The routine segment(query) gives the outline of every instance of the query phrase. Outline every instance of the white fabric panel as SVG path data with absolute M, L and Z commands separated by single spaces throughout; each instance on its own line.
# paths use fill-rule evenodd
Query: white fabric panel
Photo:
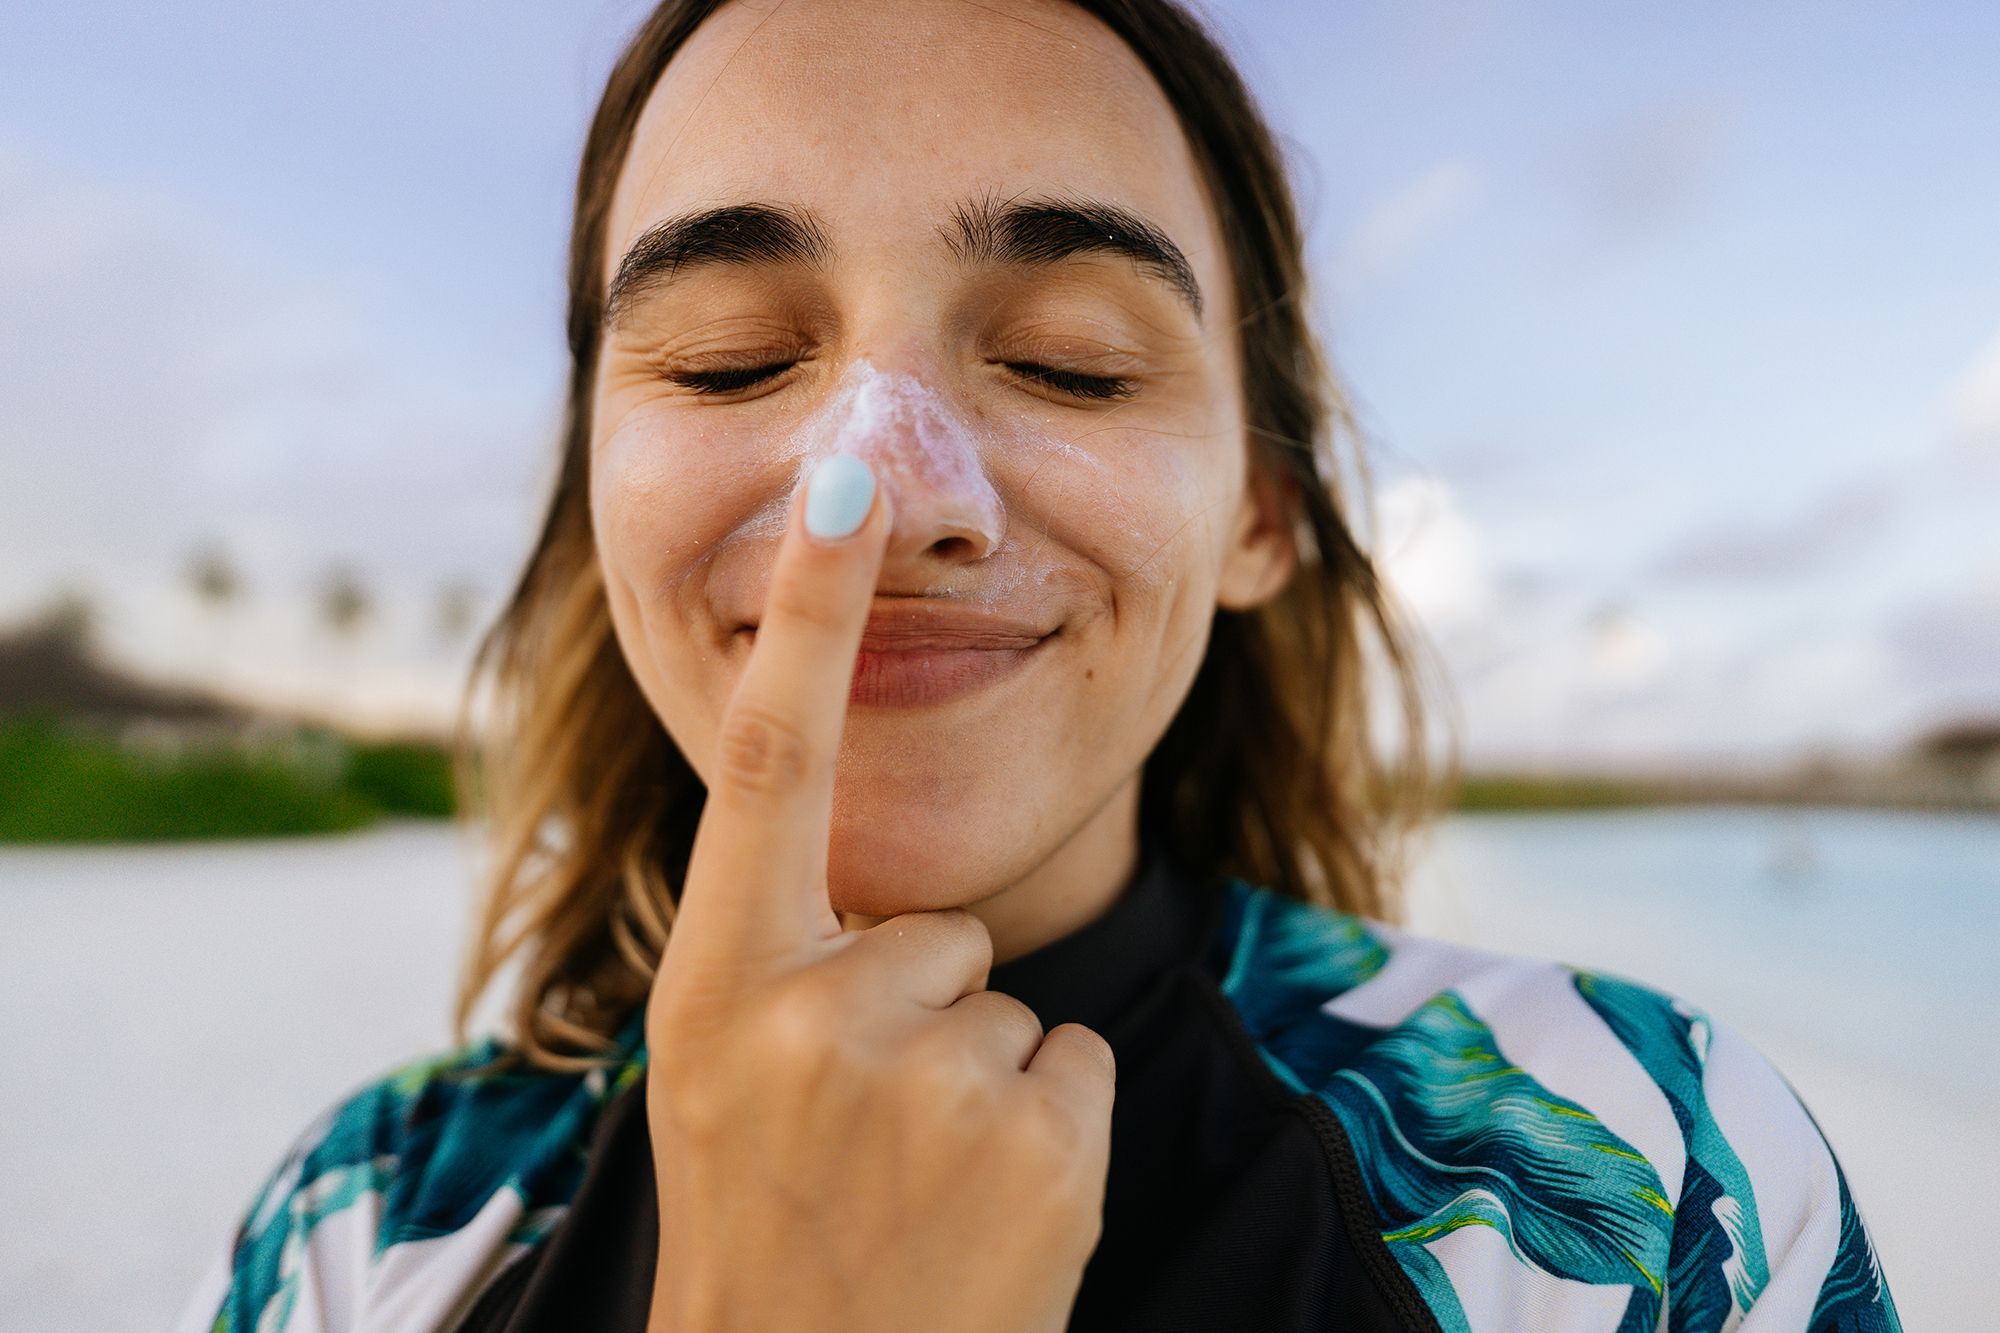
M 373 1248 L 383 1212 L 383 1198 L 378 1190 L 367 1189 L 349 1204 L 318 1220 L 301 1242 L 296 1234 L 287 1238 L 285 1255 L 280 1262 L 280 1275 L 296 1275 L 297 1285 L 287 1313 L 287 1301 L 281 1294 L 260 1313 L 257 1333 L 328 1333 L 360 1327 L 355 1318 L 363 1300 Z M 349 1168 L 315 1180 L 293 1198 L 293 1207 L 310 1211 L 324 1199 L 344 1188 L 347 1172 L 366 1168 Z
M 1747 1333 L 1805 1328 L 1837 1250 L 1840 1224 L 1838 1184 L 1833 1160 L 1825 1142 L 1791 1090 L 1761 1052 L 1724 1025 L 1713 1024 L 1704 1088 L 1717 1126 L 1739 1156 L 1749 1177 L 1770 1270 L 1770 1280 L 1739 1327 Z
M 281 1290 L 259 1314 L 255 1333 L 327 1333 L 332 1329 L 352 1329 L 361 1291 L 368 1280 L 368 1251 L 374 1247 L 374 1234 L 382 1216 L 382 1195 L 369 1191 L 350 1205 L 319 1220 L 301 1244 L 296 1235 L 286 1238 L 286 1254 L 280 1263 L 280 1273 L 295 1282 L 289 1302 Z
M 1390 952 L 1384 968 L 1367 981 L 1329 1000 L 1322 1008 L 1328 1013 L 1370 1026 L 1387 1027 L 1400 1023 L 1438 991 L 1453 988 L 1483 970 L 1518 966 L 1520 961 L 1446 942 L 1410 935 L 1370 922 L 1369 929 L 1381 939 Z
M 524 1199 L 511 1188 L 501 1188 L 462 1227 L 445 1236 L 394 1244 L 378 1259 L 369 1289 L 361 1328 L 399 1333 L 427 1333 L 455 1325 L 498 1272 L 524 1247 L 506 1240 L 525 1212 Z
M 1458 1295 L 1472 1333 L 1523 1333 L 1523 1329 L 1615 1329 L 1631 1296 L 1631 1287 L 1584 1283 L 1551 1275 L 1517 1258 L 1502 1235 L 1490 1226 L 1472 1225 L 1457 1228 L 1428 1243 L 1426 1248 L 1438 1259 Z
M 1518 961 L 1510 968 L 1488 968 L 1457 987 L 1474 1013 L 1490 1025 L 1502 1053 L 1552 1091 L 1584 1107 L 1651 1162 L 1660 1175 L 1666 1199 L 1678 1201 L 1686 1172 L 1686 1146 L 1670 1104 L 1651 1076 L 1576 990 L 1571 970 L 1548 962 Z

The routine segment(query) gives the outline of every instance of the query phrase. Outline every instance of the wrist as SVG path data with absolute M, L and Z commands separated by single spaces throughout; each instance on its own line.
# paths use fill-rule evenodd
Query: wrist
M 670 1249 L 663 1238 L 656 1265 L 646 1333 L 765 1333 L 776 1328 L 792 1333 L 848 1333 L 861 1325 L 855 1321 L 852 1294 L 813 1264 L 788 1251 L 775 1265 L 769 1262 L 770 1245 L 723 1247 L 735 1260 L 723 1257 L 713 1260 Z

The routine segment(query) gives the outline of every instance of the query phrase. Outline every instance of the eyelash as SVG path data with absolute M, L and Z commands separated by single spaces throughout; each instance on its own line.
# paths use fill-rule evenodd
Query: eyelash
M 1011 362 L 1003 363 L 1021 379 L 1046 384 L 1072 396 L 1095 400 L 1111 400 L 1129 397 L 1137 387 L 1131 380 L 1115 377 L 1098 376 L 1046 367 L 1037 363 Z M 775 363 L 763 366 L 707 372 L 684 372 L 665 376 L 672 382 L 702 394 L 722 394 L 752 387 L 781 373 L 794 363 Z
M 1063 392 L 1079 397 L 1100 400 L 1122 399 L 1131 396 L 1137 387 L 1131 380 L 1117 377 L 1098 376 L 1052 368 L 1033 363 L 1004 363 L 1021 378 L 1049 384 Z
M 666 375 L 669 381 L 705 394 L 721 394 L 751 387 L 787 369 L 791 363 L 776 363 L 768 366 L 730 369 L 710 372 L 686 372 Z

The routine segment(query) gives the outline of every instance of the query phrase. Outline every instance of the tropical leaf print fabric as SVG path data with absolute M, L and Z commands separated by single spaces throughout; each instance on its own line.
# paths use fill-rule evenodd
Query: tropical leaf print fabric
M 1235 881 L 1234 943 L 1224 988 L 1274 1072 L 1292 1088 L 1316 1095 L 1334 1112 L 1354 1149 L 1386 1244 L 1445 1330 L 1892 1330 L 1901 1328 L 1870 1242 L 1830 1148 L 1789 1086 L 1747 1045 L 1680 1001 L 1622 979 L 1448 945 L 1336 914 Z M 1738 1151 L 1728 1128 L 1755 1120 L 1762 1159 Z M 1788 1220 L 1775 1251 L 1759 1219 L 1775 1206 Z
M 207 1275 L 179 1325 L 180 1333 L 323 1333 L 336 1329 L 444 1329 L 509 1261 L 533 1245 L 561 1214 L 583 1173 L 582 1146 L 602 1104 L 643 1069 L 643 1052 L 634 1051 L 621 1067 L 572 1076 L 485 1072 L 502 1048 L 488 1040 L 443 1057 L 411 1063 L 352 1095 L 304 1132 L 251 1205 L 232 1246 Z

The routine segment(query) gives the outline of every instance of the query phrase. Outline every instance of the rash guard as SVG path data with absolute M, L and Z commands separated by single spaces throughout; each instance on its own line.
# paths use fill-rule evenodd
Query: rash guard
M 1617 977 L 1438 941 L 1298 900 L 1233 876 L 1203 881 L 1151 847 L 1108 912 L 1065 937 L 990 969 L 989 986 L 1027 1002 L 1045 1026 L 1081 1021 L 1110 1042 L 1118 1065 L 1103 1230 L 1073 1306 L 1070 1330 L 1534 1330 L 1552 1332 L 1899 1330 L 1894 1304 L 1838 1160 L 1798 1097 L 1753 1046 L 1684 1001 Z M 659 1231 L 644 1100 L 642 1015 L 633 1015 L 608 1066 L 585 1074 L 482 1071 L 504 1048 L 493 1038 L 395 1071 L 343 1099 L 306 1130 L 260 1191 L 188 1308 L 181 1329 L 303 1333 L 340 1329 L 510 1333 L 644 1329 Z

